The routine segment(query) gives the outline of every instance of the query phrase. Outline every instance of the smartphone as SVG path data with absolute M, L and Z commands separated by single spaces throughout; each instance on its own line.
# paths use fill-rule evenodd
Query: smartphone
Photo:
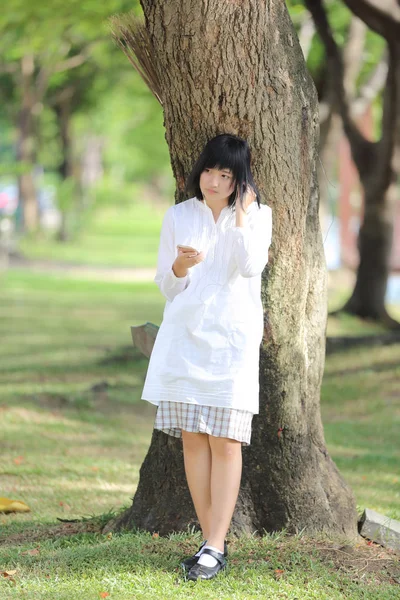
M 179 245 L 177 247 L 185 251 L 192 251 L 198 253 L 198 251 L 192 247 L 191 246 Z

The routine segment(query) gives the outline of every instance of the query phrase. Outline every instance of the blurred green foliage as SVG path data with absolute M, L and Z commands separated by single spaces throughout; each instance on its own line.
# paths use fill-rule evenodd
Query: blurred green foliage
M 31 93 L 38 99 L 33 109 L 36 132 L 36 154 L 38 162 L 48 172 L 57 171 L 63 158 L 59 126 L 55 109 L 63 94 L 69 96 L 69 107 L 71 114 L 74 158 L 79 164 L 87 136 L 95 134 L 104 140 L 104 166 L 116 176 L 118 182 L 146 181 L 152 177 L 171 177 L 168 150 L 164 137 L 161 108 L 119 49 L 114 44 L 109 33 L 107 20 L 111 15 L 132 10 L 139 14 L 141 10 L 138 1 L 112 0 L 103 4 L 90 0 L 65 2 L 54 0 L 31 3 L 26 0 L 13 0 L 0 15 L 0 49 L 2 58 L 0 64 L 1 101 L 0 128 L 3 140 L 0 150 L 3 174 L 15 174 L 15 147 L 18 119 L 24 96 L 21 81 L 21 60 L 29 56 L 32 61 Z

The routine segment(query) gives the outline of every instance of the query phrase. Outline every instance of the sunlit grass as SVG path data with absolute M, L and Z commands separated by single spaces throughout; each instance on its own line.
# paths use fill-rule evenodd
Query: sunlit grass
M 19 251 L 28 258 L 56 261 L 82 265 L 129 267 L 152 267 L 156 263 L 160 231 L 163 215 L 168 207 L 167 203 L 151 204 L 146 201 L 140 201 L 120 207 L 119 205 L 99 208 L 86 226 L 72 239 L 62 243 L 58 242 L 48 235 L 43 234 L 30 237 L 24 237 L 19 244 Z
M 148 534 L 127 533 L 110 537 L 96 533 L 82 533 L 74 536 L 42 541 L 35 555 L 21 554 L 32 549 L 32 544 L 10 549 L 6 563 L 17 567 L 16 586 L 3 584 L 6 599 L 20 598 L 21 593 L 27 593 L 36 600 L 79 598 L 89 600 L 108 597 L 120 600 L 164 598 L 171 599 L 207 599 L 211 597 L 225 600 L 262 598 L 273 600 L 278 598 L 310 600 L 331 600 L 364 599 L 395 600 L 395 586 L 377 584 L 372 581 L 361 586 L 330 566 L 328 560 L 322 561 L 320 548 L 324 546 L 323 540 L 313 543 L 305 537 L 286 538 L 280 534 L 265 536 L 261 541 L 250 538 L 230 542 L 230 569 L 212 582 L 186 583 L 177 565 L 182 557 L 193 551 L 198 538 L 191 542 L 186 535 L 174 535 L 169 538 L 153 538 Z

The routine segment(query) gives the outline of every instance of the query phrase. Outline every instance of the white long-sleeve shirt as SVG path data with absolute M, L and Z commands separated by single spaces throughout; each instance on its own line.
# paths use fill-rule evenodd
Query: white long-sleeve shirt
M 222 210 L 216 224 L 210 207 L 195 197 L 167 209 L 162 225 L 155 281 L 167 300 L 161 325 L 151 355 L 142 397 L 156 405 L 161 401 L 172 401 L 233 408 L 258 413 L 259 384 L 258 380 L 259 350 L 263 332 L 263 312 L 261 300 L 261 274 L 267 262 L 272 233 L 272 211 L 266 204 L 260 207 L 254 202 L 247 211 L 247 218 L 244 227 L 236 227 L 236 215 L 229 206 Z M 178 278 L 174 273 L 171 266 L 178 254 L 177 245 L 190 246 L 205 253 L 204 261 L 190 268 L 187 277 Z

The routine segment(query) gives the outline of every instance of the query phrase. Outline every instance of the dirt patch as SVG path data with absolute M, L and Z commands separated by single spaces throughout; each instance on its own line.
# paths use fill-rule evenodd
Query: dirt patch
M 396 331 L 395 332 L 385 333 L 381 333 L 370 335 L 356 336 L 347 335 L 349 336 L 328 336 L 326 340 L 326 353 L 328 355 L 345 350 L 357 347 L 367 347 L 391 345 L 400 343 L 400 332 Z
M 336 571 L 343 571 L 353 582 L 375 583 L 388 582 L 394 585 L 400 584 L 400 557 L 390 550 L 386 549 L 379 545 L 361 538 L 356 546 L 323 545 L 323 543 L 316 543 L 314 547 L 317 551 L 322 561 Z
M 124 394 L 129 399 L 132 395 L 137 392 L 137 387 L 130 385 L 109 383 L 107 380 L 102 380 L 78 394 L 71 394 L 70 396 L 54 393 L 39 393 L 26 395 L 27 399 L 35 404 L 42 409 L 48 410 L 55 416 L 59 416 L 63 415 L 65 410 L 70 410 L 82 408 L 91 409 L 97 413 L 105 415 L 123 415 L 143 417 L 148 418 L 152 417 L 154 412 L 148 404 L 144 402 L 123 402 L 116 399 L 115 394 Z M 3 405 L 2 410 L 10 409 L 11 407 Z

